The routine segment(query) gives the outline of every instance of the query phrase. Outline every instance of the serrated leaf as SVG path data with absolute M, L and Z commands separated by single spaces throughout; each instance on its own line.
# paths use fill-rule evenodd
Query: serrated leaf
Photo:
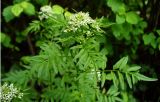
M 35 13 L 35 9 L 34 5 L 28 2 L 25 1 L 21 3 L 22 8 L 23 6 L 24 13 L 30 16 L 30 15 L 34 15 Z
M 18 17 L 23 11 L 23 9 L 20 4 L 16 4 L 12 6 L 14 7 L 11 8 L 12 13 L 16 16 Z
M 115 100 L 115 97 L 111 97 L 111 101 L 112 100 L 111 102 L 117 102 Z
M 150 81 L 157 81 L 159 79 L 154 78 L 150 78 L 139 73 L 135 73 L 134 75 L 139 79 L 137 80 Z
M 135 67 L 131 67 L 127 69 L 128 72 L 137 71 L 142 68 L 139 66 L 133 66 Z
M 84 65 L 84 69 L 86 69 L 89 65 L 91 61 L 91 59 L 92 58 L 88 57 Z
M 108 89 L 107 93 L 110 97 L 111 96 L 117 93 L 118 91 L 118 89 L 113 85 Z
M 112 95 L 115 96 L 115 97 L 119 95 L 121 93 L 117 91 L 117 92 Z
M 118 97 L 115 97 L 115 100 L 119 102 L 123 102 L 123 100 Z
M 60 5 L 53 5 L 52 7 L 53 13 L 58 14 L 63 14 L 64 10 Z
M 139 16 L 134 12 L 130 12 L 126 13 L 126 21 L 131 24 L 137 24 L 139 20 Z
M 128 56 L 121 58 L 113 67 L 113 69 L 120 69 L 120 70 L 124 68 L 127 64 L 128 60 Z
M 108 102 L 107 96 L 104 96 L 104 101 L 102 102 Z
M 121 15 L 116 15 L 116 22 L 119 24 L 121 24 L 125 22 L 125 17 L 124 17 Z
M 79 53 L 75 56 L 73 60 L 75 61 L 75 60 L 81 56 L 82 56 L 85 51 L 84 49 L 81 49 Z
M 3 11 L 2 15 L 3 15 L 6 22 L 9 22 L 10 20 L 14 19 L 15 16 L 14 15 L 11 10 L 13 6 L 7 6 L 7 7 L 3 9 Z
M 127 92 L 126 91 L 121 93 L 123 100 L 123 102 L 129 102 L 129 98 Z
M 107 74 L 106 75 L 106 79 L 108 80 L 112 80 L 113 78 L 112 79 L 112 75 L 113 74 L 109 73 Z
M 123 76 L 118 70 L 118 73 L 120 85 L 123 91 L 125 89 L 124 80 Z
M 88 58 L 88 53 L 87 52 L 84 52 L 81 57 L 81 55 L 78 62 L 77 65 L 79 65 L 81 70 L 84 70 L 84 66 L 83 65 L 85 64 L 86 59 Z M 83 65 L 82 65 L 83 64 Z M 83 66 L 83 67 L 82 66 Z
M 119 85 L 118 80 L 114 72 L 111 72 L 112 77 L 113 79 L 113 83 L 116 88 L 118 88 L 118 83 Z
M 43 75 L 43 70 L 44 68 L 43 63 L 39 65 L 38 72 L 38 78 L 42 77 Z
M 111 97 L 108 97 L 108 102 L 112 102 L 112 101 Z
M 28 70 L 24 70 L 26 71 L 12 71 L 8 73 L 7 73 L 5 78 L 3 78 L 3 81 L 15 83 L 21 85 L 25 85 L 23 86 L 27 85 L 27 84 L 29 80 L 29 75 L 28 77 L 29 73 Z
M 132 83 L 131 78 L 128 73 L 126 73 L 126 77 L 129 87 L 132 88 Z
M 137 80 L 136 75 L 135 77 L 133 73 L 132 75 L 132 80 L 133 84 L 136 84 L 138 82 L 138 78 Z
M 101 79 L 102 77 L 101 82 L 101 87 L 103 87 L 105 83 L 106 77 L 106 75 L 103 71 L 102 75 Z

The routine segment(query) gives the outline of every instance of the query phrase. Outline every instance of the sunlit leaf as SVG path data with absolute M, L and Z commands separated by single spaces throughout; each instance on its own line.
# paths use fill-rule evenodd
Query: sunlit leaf
M 7 7 L 3 9 L 2 15 L 3 15 L 6 22 L 8 22 L 13 19 L 14 19 L 15 16 L 14 15 L 11 10 L 13 6 L 7 6 Z
M 53 4 L 52 9 L 55 14 L 63 14 L 64 10 L 60 5 L 54 5 Z
M 114 85 L 117 89 L 118 87 L 118 83 L 119 85 L 118 80 L 114 72 L 111 72 L 113 80 Z
M 120 14 L 124 14 L 125 12 L 125 7 L 123 3 L 119 0 L 108 0 L 107 4 L 110 8 L 111 6 L 111 8 L 114 12 L 118 12 Z
M 116 15 L 116 22 L 119 24 L 121 24 L 125 22 L 125 17 L 120 15 Z
M 138 80 L 149 81 L 157 81 L 159 79 L 154 78 L 150 78 L 143 75 L 139 73 L 135 73 L 134 75 L 136 75 L 134 76 L 138 78 Z
M 128 73 L 126 73 L 126 77 L 129 87 L 132 88 L 132 82 L 131 78 Z
M 120 85 L 123 91 L 125 89 L 125 85 L 123 76 L 118 70 L 118 74 Z
M 139 20 L 139 16 L 134 12 L 130 12 L 126 13 L 126 21 L 131 24 L 137 24 Z
M 133 73 L 132 76 L 132 80 L 133 84 L 135 84 L 139 81 L 138 80 L 136 76 L 135 77 Z
M 34 5 L 28 2 L 25 1 L 21 3 L 22 8 L 23 6 L 24 13 L 26 13 L 28 15 L 34 15 L 35 13 L 35 9 Z
M 12 6 L 14 7 L 11 8 L 12 13 L 16 16 L 18 17 L 23 11 L 23 9 L 20 4 L 16 4 Z
M 113 69 L 123 69 L 127 64 L 128 60 L 128 56 L 121 58 L 113 67 Z
M 103 71 L 101 79 L 101 87 L 103 87 L 105 83 L 106 79 L 106 75 Z
M 64 14 L 66 18 L 68 18 L 73 15 L 73 14 L 68 11 L 67 10 Z
M 113 74 L 109 73 L 107 74 L 106 75 L 106 79 L 108 80 L 112 80 L 113 78 L 112 79 L 112 75 Z
M 132 66 L 134 67 L 130 67 L 126 70 L 130 72 L 135 71 L 137 71 L 142 68 L 139 66 Z

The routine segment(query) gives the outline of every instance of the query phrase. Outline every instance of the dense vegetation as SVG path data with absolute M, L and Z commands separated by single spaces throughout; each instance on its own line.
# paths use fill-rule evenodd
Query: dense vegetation
M 2 54 L 1 59 L 1 84 L 2 82 L 0 98 L 5 102 L 11 101 L 16 102 L 85 102 L 160 102 L 160 81 L 158 80 L 160 77 L 160 22 L 160 7 L 159 9 L 160 4 L 159 0 L 79 0 L 13 0 L 2 2 L 2 10 L 1 49 Z

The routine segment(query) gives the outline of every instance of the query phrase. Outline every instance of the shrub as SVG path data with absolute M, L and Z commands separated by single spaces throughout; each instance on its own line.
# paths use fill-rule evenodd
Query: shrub
M 134 56 L 127 55 L 115 63 L 111 68 L 107 66 L 107 57 L 115 54 L 111 52 L 114 50 L 111 46 L 109 39 L 109 35 L 106 29 L 110 29 L 113 36 L 120 41 L 125 41 L 125 46 L 130 45 L 136 45 L 133 47 L 137 47 L 139 43 L 138 37 L 140 32 L 145 28 L 146 24 L 135 12 L 126 12 L 125 8 L 123 3 L 118 4 L 118 9 L 117 5 L 113 5 L 111 0 L 108 0 L 108 6 L 116 13 L 116 24 L 109 22 L 108 26 L 106 26 L 107 22 L 107 18 L 100 18 L 92 19 L 89 15 L 89 13 L 80 12 L 74 13 L 64 10 L 61 6 L 57 5 L 49 6 L 43 6 L 40 11 L 38 17 L 40 19 L 32 21 L 25 31 L 32 34 L 36 42 L 36 46 L 40 48 L 38 54 L 33 56 L 23 56 L 21 60 L 25 69 L 14 72 L 9 72 L 3 80 L 5 81 L 14 83 L 24 89 L 29 89 L 25 92 L 29 94 L 25 94 L 22 101 L 26 101 L 63 102 L 96 102 L 94 101 L 103 102 L 129 102 L 127 101 L 134 102 L 136 101 L 129 89 L 133 89 L 138 81 L 155 81 L 158 79 L 147 77 L 140 73 L 141 66 L 136 65 L 128 64 L 128 60 Z M 128 40 L 137 40 L 137 42 L 132 42 Z M 145 42 L 145 44 L 149 44 L 151 42 Z M 19 15 L 20 11 L 15 14 Z M 143 37 L 144 41 L 147 37 Z M 132 29 L 136 30 L 138 31 L 132 31 Z M 128 53 L 129 51 L 123 52 Z M 135 34 L 135 36 L 131 37 Z

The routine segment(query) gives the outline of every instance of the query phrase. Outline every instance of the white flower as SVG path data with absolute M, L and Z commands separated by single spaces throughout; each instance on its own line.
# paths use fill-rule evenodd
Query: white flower
M 70 24 L 68 25 L 73 25 L 77 27 L 84 26 L 88 24 L 94 23 L 95 22 L 89 15 L 89 13 L 86 13 L 80 12 L 71 16 L 68 23 Z
M 77 31 L 80 27 L 88 25 L 94 25 L 92 27 L 98 30 L 99 30 L 100 27 L 97 25 L 96 21 L 92 19 L 89 15 L 89 13 L 86 13 L 81 12 L 77 13 L 71 16 L 69 19 L 67 28 L 63 31 L 66 32 L 68 32 L 73 31 L 73 32 Z
M 45 17 L 47 20 L 48 17 L 53 15 L 53 12 L 51 7 L 47 5 L 40 8 L 39 16 L 40 20 L 44 19 Z
M 6 82 L 5 84 L 1 86 L 0 91 L 1 91 L 0 94 L 0 99 L 5 102 L 9 102 L 14 98 L 22 98 L 23 94 L 24 93 L 20 93 L 20 89 L 19 91 L 13 84 L 8 85 Z
M 44 6 L 40 8 L 41 12 L 46 13 L 53 13 L 52 8 L 50 6 L 46 5 L 47 6 Z

